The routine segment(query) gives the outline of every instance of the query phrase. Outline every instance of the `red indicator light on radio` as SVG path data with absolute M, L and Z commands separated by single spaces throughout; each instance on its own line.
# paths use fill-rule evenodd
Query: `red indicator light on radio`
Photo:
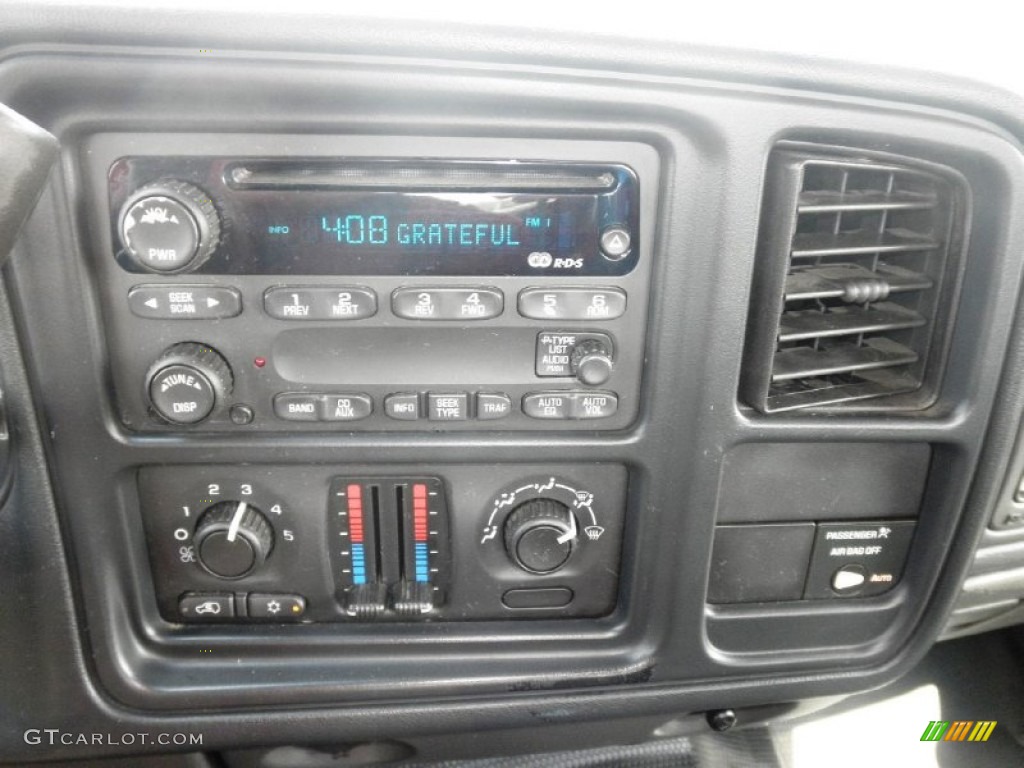
M 253 362 L 256 368 L 264 368 L 267 362 L 266 358 L 262 357 L 256 357 Z

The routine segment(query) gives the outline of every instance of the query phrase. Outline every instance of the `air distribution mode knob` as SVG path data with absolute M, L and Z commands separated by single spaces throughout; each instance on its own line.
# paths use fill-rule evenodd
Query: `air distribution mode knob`
M 592 386 L 598 386 L 607 382 L 611 375 L 613 368 L 612 352 L 606 343 L 597 339 L 589 339 L 581 342 L 573 348 L 570 358 L 570 364 L 573 374 L 581 383 Z
M 261 511 L 243 501 L 223 501 L 207 509 L 199 519 L 193 539 L 198 560 L 202 567 L 210 573 L 223 579 L 234 579 L 243 577 L 258 568 L 265 560 L 273 548 L 274 538 L 272 527 Z
M 229 366 L 222 356 L 210 347 L 197 342 L 183 342 L 170 347 L 152 364 L 147 375 L 147 394 L 153 409 L 165 420 L 174 424 L 193 424 L 203 421 L 219 406 L 223 404 L 233 389 L 233 377 Z
M 120 214 L 118 231 L 125 253 L 141 267 L 149 271 L 163 273 L 181 272 L 196 268 L 209 258 L 218 244 L 220 236 L 220 221 L 209 195 L 194 185 L 179 180 L 169 180 L 148 185 L 135 191 L 123 205 Z
M 505 544 L 509 555 L 515 564 L 527 571 L 540 574 L 551 573 L 564 566 L 572 554 L 577 538 L 576 518 L 566 505 L 552 499 L 533 499 L 515 508 L 506 520 L 504 531 Z

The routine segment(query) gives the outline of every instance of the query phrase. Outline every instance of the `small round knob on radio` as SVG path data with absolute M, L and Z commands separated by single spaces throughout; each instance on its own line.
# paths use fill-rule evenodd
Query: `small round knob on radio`
M 611 375 L 613 368 L 613 362 L 611 351 L 605 343 L 597 339 L 590 339 L 583 341 L 573 348 L 570 358 L 570 364 L 573 374 L 581 383 L 592 386 L 598 386 L 607 382 Z
M 219 218 L 208 194 L 194 185 L 179 180 L 170 180 L 145 186 L 134 192 L 123 205 L 119 219 L 119 235 L 125 251 L 138 265 L 149 271 L 165 273 L 181 272 L 197 267 L 209 258 L 218 244 L 220 233 Z
M 517 507 L 506 520 L 504 530 L 505 545 L 510 557 L 520 568 L 533 573 L 544 574 L 556 571 L 564 565 L 571 555 L 576 542 L 577 530 L 575 517 L 566 505 L 552 499 L 532 499 Z
M 274 538 L 272 527 L 260 510 L 244 502 L 236 501 L 224 501 L 209 508 L 199 520 L 193 538 L 198 561 L 206 571 L 218 577 L 226 579 L 240 578 L 252 572 L 263 563 L 273 548 Z
M 221 355 L 208 346 L 193 342 L 183 342 L 170 347 L 152 364 L 147 375 L 147 393 L 153 409 L 165 420 L 174 424 L 193 424 L 203 421 L 229 396 L 233 388 L 233 377 L 229 366 Z

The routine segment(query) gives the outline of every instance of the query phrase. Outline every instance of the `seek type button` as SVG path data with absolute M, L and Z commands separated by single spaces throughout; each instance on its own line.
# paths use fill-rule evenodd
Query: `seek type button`
M 439 394 L 429 393 L 428 400 L 429 420 L 434 421 L 465 421 L 468 417 L 468 393 Z
M 863 523 L 823 523 L 818 525 L 804 594 L 805 598 L 832 598 L 844 596 L 866 597 L 881 594 L 894 587 L 901 577 L 915 528 L 914 521 L 880 521 Z

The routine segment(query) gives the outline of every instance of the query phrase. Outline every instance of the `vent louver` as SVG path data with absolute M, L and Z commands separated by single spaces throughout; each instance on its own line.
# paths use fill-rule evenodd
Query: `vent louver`
M 831 148 L 788 145 L 775 151 L 770 161 L 757 259 L 755 304 L 751 313 L 743 387 L 746 400 L 765 413 L 888 397 L 859 407 L 914 409 L 930 405 L 941 366 L 951 311 L 956 299 L 967 205 L 962 182 L 948 169 L 898 158 Z

